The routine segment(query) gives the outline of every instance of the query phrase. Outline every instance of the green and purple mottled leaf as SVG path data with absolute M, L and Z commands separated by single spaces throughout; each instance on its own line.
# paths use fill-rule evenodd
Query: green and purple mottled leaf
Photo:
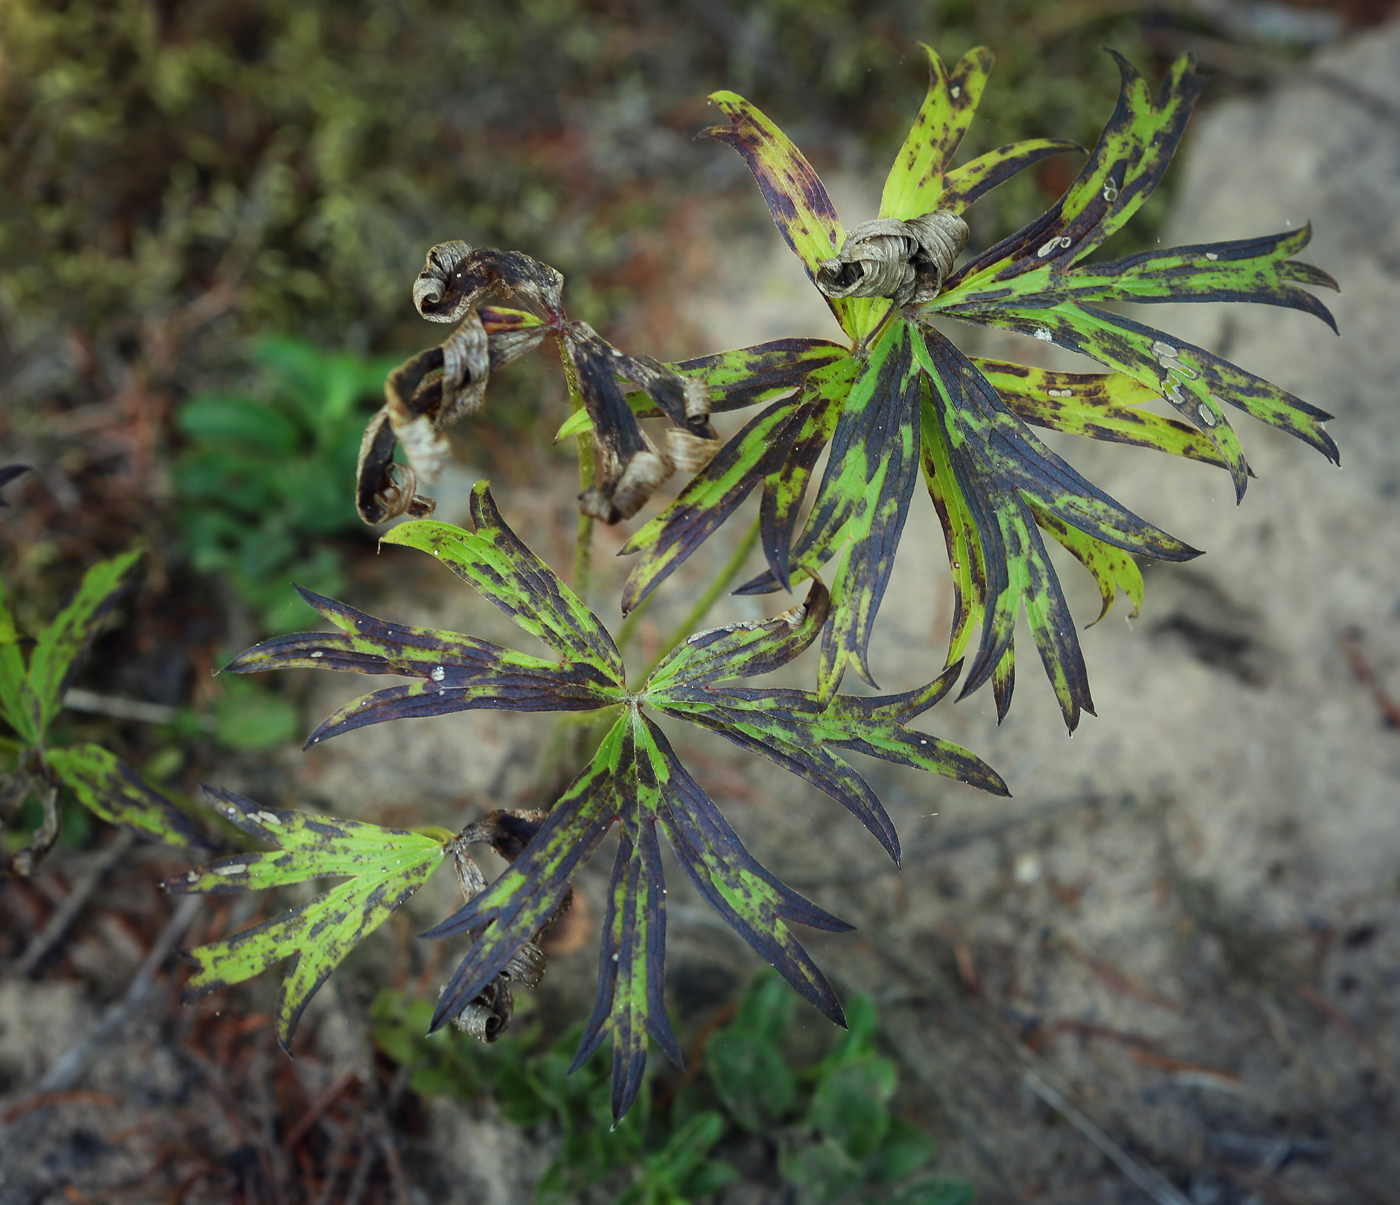
M 819 265 L 838 251 L 844 237 L 844 228 L 817 173 L 787 137 L 762 111 L 731 91 L 719 91 L 708 98 L 719 107 L 729 124 L 705 129 L 699 135 L 731 146 L 746 160 L 782 238 L 802 262 L 812 279 Z
M 672 503 L 635 533 L 619 552 L 624 555 L 641 554 L 627 576 L 621 603 L 624 615 L 634 609 L 732 515 L 752 490 L 769 474 L 778 470 L 793 439 L 789 433 L 801 407 L 800 399 L 786 398 L 770 404 L 721 447 L 712 460 L 693 477 Z
M 1299 283 L 1338 290 L 1338 285 L 1330 275 L 1315 266 L 1290 258 L 1310 243 L 1313 231 L 1310 223 L 1296 230 L 1252 239 L 1186 246 L 1146 252 L 1104 263 L 1077 267 L 1067 272 L 1051 274 L 1055 289 L 1079 301 L 1184 302 L 1250 302 L 1300 310 L 1320 319 L 1337 332 L 1335 320 L 1326 306 L 1313 294 L 1297 287 Z
M 624 679 L 623 663 L 610 634 L 566 584 L 528 548 L 502 520 L 486 482 L 479 482 L 472 489 L 470 512 L 476 531 L 469 532 L 446 523 L 424 520 L 404 522 L 384 535 L 383 542 L 419 548 L 441 560 L 455 575 L 469 583 L 525 630 L 557 650 L 569 664 L 580 662 L 590 665 L 610 681 L 621 685 Z
M 326 669 L 368 674 L 394 674 L 417 678 L 417 682 L 374 692 L 341 707 L 308 737 L 307 746 L 373 723 L 480 709 L 527 711 L 586 711 L 613 705 L 626 696 L 623 687 L 589 662 L 558 664 L 456 633 L 386 622 L 338 602 L 298 587 L 304 600 L 343 631 L 332 633 L 302 633 L 272 638 L 240 654 L 226 668 L 234 673 L 248 673 L 279 669 Z
M 98 632 L 102 622 L 121 592 L 125 576 L 141 553 L 134 550 L 93 566 L 86 572 L 75 596 L 39 636 L 29 662 L 28 679 L 33 701 L 37 708 L 36 727 L 40 734 L 62 708 L 63 697 L 80 659 Z
M 1171 560 L 1187 560 L 1197 552 L 1123 508 L 1046 448 L 1006 406 L 974 364 L 938 333 L 924 328 L 914 342 L 914 354 L 932 383 L 931 401 L 952 471 L 978 540 L 984 592 L 980 605 L 981 643 L 963 690 L 964 697 L 990 679 L 1011 648 L 1017 614 L 1023 604 L 1043 662 L 1071 732 L 1084 709 L 1093 712 L 1081 650 L 1056 576 L 1038 532 L 1032 501 L 1042 512 L 1124 551 Z M 999 715 L 1010 702 L 1010 666 L 1003 670 Z
M 943 187 L 938 199 L 938 208 L 960 214 L 992 190 L 1022 171 L 1055 154 L 1084 150 L 1077 144 L 1068 140 L 1041 138 L 1007 144 L 986 153 L 953 170 L 946 172 L 943 178 Z
M 72 790 L 81 804 L 105 822 L 126 827 L 178 847 L 212 849 L 211 843 L 171 801 L 155 790 L 109 751 L 93 743 L 48 750 L 44 759 L 48 768 Z
M 661 803 L 660 787 L 650 756 L 638 757 L 635 717 L 622 732 L 616 778 L 619 785 L 634 793 L 632 805 L 622 808 L 620 841 L 608 894 L 600 958 L 597 996 L 570 1071 L 580 1068 L 610 1033 L 613 1039 L 612 1112 L 616 1119 L 628 1112 L 641 1086 L 647 1055 L 646 1039 L 649 1032 L 675 1066 L 683 1067 L 683 1058 L 664 1005 L 665 928 L 664 877 L 654 820 Z
M 196 969 L 183 994 L 187 1002 L 255 976 L 288 959 L 275 1017 L 279 1042 L 288 1048 L 306 1004 L 347 954 L 414 894 L 442 860 L 450 834 L 433 836 L 361 822 L 267 808 L 227 791 L 205 788 L 219 812 L 245 832 L 276 847 L 274 851 L 233 855 L 169 880 L 164 884 L 171 892 L 223 894 L 303 882 L 327 876 L 348 876 L 345 881 L 262 924 L 186 952 Z
M 798 149 L 765 114 L 734 92 L 720 91 L 710 97 L 729 121 L 729 125 L 710 127 L 697 134 L 730 145 L 745 159 L 783 239 L 799 258 L 811 280 L 820 264 L 838 252 L 845 238 L 845 230 L 818 175 Z M 878 315 L 888 309 L 888 303 L 870 298 L 825 299 L 846 334 L 858 339 L 873 330 Z
M 1091 572 L 1101 592 L 1102 604 L 1100 613 L 1089 626 L 1097 623 L 1107 615 L 1116 599 L 1120 586 L 1133 604 L 1132 618 L 1138 617 L 1144 594 L 1144 585 L 1140 570 L 1128 554 L 1063 522 L 1032 501 L 1031 507 L 1039 526 L 1049 533 Z
M 940 209 L 945 173 L 973 118 L 995 59 L 988 47 L 973 47 L 949 72 L 938 55 L 930 46 L 922 45 L 930 64 L 929 85 L 925 100 L 886 178 L 879 217 L 909 220 Z
M 474 934 L 475 942 L 447 985 L 432 1018 L 431 1030 L 440 1028 L 495 979 L 521 947 L 538 933 L 562 903 L 574 877 L 591 856 L 619 812 L 614 776 L 627 717 L 623 715 L 609 731 L 590 762 L 555 803 L 546 821 L 521 855 L 497 879 L 454 914 L 422 935 L 432 939 Z
M 877 838 L 897 862 L 900 845 L 891 820 L 869 785 L 835 750 L 847 749 L 947 776 L 999 794 L 1007 793 L 1004 782 L 984 763 L 956 745 L 906 729 L 905 724 L 945 694 L 958 674 L 956 667 L 925 688 L 902 695 L 865 698 L 837 695 L 827 701 L 816 692 L 777 688 L 724 688 L 715 684 L 734 677 L 766 673 L 792 660 L 812 643 L 825 626 L 831 607 L 830 596 L 820 581 L 813 581 L 805 604 L 765 623 L 731 625 L 695 635 L 660 664 L 645 688 L 649 702 L 670 714 L 711 730 L 786 769 L 845 806 Z
M 864 679 L 871 681 L 865 657 L 871 630 L 893 566 L 893 558 L 918 475 L 918 433 L 915 426 L 920 386 L 905 323 L 894 323 L 877 338 L 839 414 L 832 439 L 829 461 L 807 522 L 790 556 L 809 576 L 845 545 L 834 579 L 832 623 L 824 637 L 818 681 L 823 697 L 834 693 L 849 661 Z M 739 588 L 741 593 L 767 592 L 779 588 L 779 575 L 771 570 Z
M 1145 408 L 1163 400 L 1160 393 L 1124 373 L 1080 373 L 1058 372 L 997 360 L 969 357 L 1014 414 L 1031 425 L 1094 439 L 1150 448 L 1222 468 L 1229 468 L 1208 439 L 1195 428 Z
M 935 305 L 954 304 L 975 293 L 992 294 L 1015 278 L 1051 265 L 1065 270 L 1087 256 L 1136 212 L 1159 183 L 1175 151 L 1203 82 L 1189 54 L 1178 58 L 1155 101 L 1140 73 L 1120 55 L 1110 51 L 1121 72 L 1121 86 L 1117 105 L 1079 177 L 1061 199 L 1041 217 L 978 256 L 955 275 Z
M 844 1013 L 829 983 L 790 931 L 788 921 L 827 931 L 848 931 L 852 926 L 824 911 L 778 881 L 750 855 L 708 796 L 685 771 L 658 727 L 644 716 L 639 741 L 654 764 L 661 795 L 657 817 L 685 872 L 702 896 L 752 948 L 823 1014 L 838 1025 L 844 1025 Z

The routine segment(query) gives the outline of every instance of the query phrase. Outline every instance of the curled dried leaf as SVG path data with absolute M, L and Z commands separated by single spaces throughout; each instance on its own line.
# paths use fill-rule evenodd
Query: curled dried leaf
M 695 474 L 707 466 L 717 453 L 721 441 L 717 438 L 706 438 L 680 428 L 669 428 L 666 433 L 666 452 L 674 467 L 684 473 Z
M 438 322 L 458 322 L 488 293 L 505 298 L 519 297 L 554 316 L 561 314 L 563 277 L 556 269 L 521 253 L 490 248 L 473 249 L 464 241 L 454 240 L 433 247 L 427 255 L 425 268 L 413 285 L 414 304 L 423 318 Z
M 497 976 L 472 998 L 450 1019 L 454 1027 L 483 1042 L 495 1042 L 509 1026 L 513 1013 L 512 983 L 532 990 L 541 983 L 549 958 L 537 942 L 572 904 L 572 888 L 533 938 L 517 950 Z M 535 810 L 496 810 L 463 829 L 449 847 L 453 856 L 459 884 L 468 903 L 488 887 L 485 876 L 467 851 L 471 844 L 485 843 L 510 864 L 520 856 L 543 823 L 547 813 Z
M 968 239 L 968 227 L 961 217 L 949 211 L 939 210 L 908 221 L 888 218 L 865 221 L 850 232 L 838 255 L 819 264 L 815 284 L 827 296 L 834 299 L 857 297 L 888 297 L 901 307 L 928 301 L 937 296 Z

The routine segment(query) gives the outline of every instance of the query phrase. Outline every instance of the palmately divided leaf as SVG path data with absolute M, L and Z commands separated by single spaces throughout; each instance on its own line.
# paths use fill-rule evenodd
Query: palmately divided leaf
M 830 596 L 821 581 L 813 581 L 805 604 L 763 624 L 740 624 L 695 635 L 659 665 L 645 688 L 646 700 L 667 713 L 713 731 L 741 747 L 764 756 L 841 803 L 874 834 L 894 860 L 899 860 L 899 840 L 888 814 L 865 780 L 835 751 L 843 748 L 936 773 L 1003 795 L 1006 784 L 985 763 L 955 745 L 904 728 L 905 723 L 930 706 L 950 689 L 958 669 L 948 671 L 928 687 L 902 695 L 867 698 L 839 695 L 827 700 L 817 692 L 780 688 L 720 687 L 718 681 L 768 672 L 798 656 L 824 628 L 831 608 Z
M 638 742 L 646 747 L 662 791 L 657 817 L 688 877 L 714 909 L 805 998 L 837 1025 L 844 1025 L 844 1013 L 829 983 L 788 929 L 790 920 L 825 931 L 847 932 L 851 927 L 777 881 L 750 855 L 708 796 L 683 768 L 661 732 L 647 717 L 640 717 L 643 729 Z
M 623 662 L 610 634 L 567 585 L 529 549 L 503 521 L 485 481 L 473 486 L 469 511 L 476 530 L 471 532 L 443 523 L 425 520 L 402 523 L 383 536 L 384 543 L 412 546 L 433 555 L 526 630 L 556 649 L 569 663 L 580 662 L 591 665 L 611 681 L 621 683 L 624 677 Z
M 924 328 L 914 342 L 915 355 L 932 384 L 930 401 L 964 510 L 977 536 L 983 595 L 980 603 L 981 643 L 963 690 L 964 696 L 984 684 L 1000 668 L 999 715 L 1010 702 L 1013 664 L 1003 665 L 1012 644 L 1017 614 L 1023 604 L 1042 661 L 1072 732 L 1083 710 L 1093 711 L 1082 654 L 1059 583 L 1040 536 L 1032 503 L 1043 513 L 1123 551 L 1170 560 L 1191 559 L 1196 551 L 1125 509 L 1046 448 L 1006 406 L 976 366 L 937 332 Z
M 122 591 L 124 577 L 141 554 L 134 550 L 94 565 L 86 572 L 75 596 L 39 636 L 30 658 L 28 679 L 34 702 L 38 710 L 36 728 L 41 734 L 61 709 L 64 694 L 80 659 L 98 632 L 102 621 Z
M 44 758 L 48 768 L 73 790 L 80 803 L 106 822 L 127 827 L 178 847 L 202 849 L 212 848 L 211 844 L 191 821 L 167 798 L 155 790 L 109 751 L 93 743 L 48 750 Z
M 770 404 L 721 447 L 709 463 L 694 476 L 672 503 L 635 533 L 619 552 L 623 555 L 641 553 L 625 582 L 621 605 L 625 615 L 636 607 L 732 515 L 752 490 L 770 473 L 777 471 L 792 440 L 788 432 L 800 407 L 799 399 L 787 398 Z
M 444 938 L 482 931 L 444 990 L 432 1019 L 432 1030 L 440 1028 L 499 974 L 516 952 L 540 930 L 562 902 L 574 876 L 588 860 L 619 813 L 613 775 L 620 755 L 622 731 L 627 723 L 626 714 L 615 723 L 588 764 L 555 803 L 542 827 L 523 852 L 494 882 L 453 915 L 424 933 L 427 938 Z
M 832 582 L 833 609 L 831 626 L 824 635 L 818 682 L 824 698 L 834 693 L 849 662 L 865 680 L 872 681 L 865 660 L 869 637 L 893 567 L 893 559 L 919 472 L 917 417 L 920 392 L 919 373 L 912 357 L 907 324 L 895 322 L 877 337 L 840 411 L 831 440 L 830 458 L 804 530 L 792 549 L 791 562 L 810 575 L 845 546 Z M 771 570 L 739 588 L 741 593 L 761 593 L 779 588 L 780 575 Z
M 344 957 L 412 896 L 445 856 L 448 833 L 438 837 L 363 822 L 267 808 L 226 790 L 205 788 L 219 812 L 245 832 L 276 847 L 274 851 L 233 855 L 165 882 L 171 892 L 223 894 L 303 882 L 327 876 L 350 876 L 343 882 L 276 917 L 223 940 L 210 943 L 186 952 L 196 969 L 183 994 L 187 1002 L 257 975 L 288 959 L 276 1013 L 278 1040 L 288 1049 L 305 1005 Z
M 240 674 L 292 668 L 337 670 L 366 674 L 396 674 L 420 679 L 414 684 L 379 690 L 345 705 L 325 720 L 307 739 L 307 746 L 373 723 L 480 709 L 527 711 L 584 711 L 609 706 L 624 697 L 622 685 L 588 662 L 558 664 L 456 633 L 387 622 L 310 591 L 297 588 L 304 600 L 343 631 L 335 633 L 302 633 L 272 638 L 238 655 L 226 669 Z

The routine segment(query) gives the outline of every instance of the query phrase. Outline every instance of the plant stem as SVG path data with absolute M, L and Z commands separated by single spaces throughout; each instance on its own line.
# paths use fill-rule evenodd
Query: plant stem
M 759 535 L 759 518 L 755 517 L 747 532 L 728 561 L 652 660 L 640 677 L 641 682 L 645 681 L 665 657 L 683 641 L 695 632 L 714 604 L 739 572 L 748 556 L 757 543 Z
M 580 511 L 578 515 L 574 556 L 572 589 L 586 604 L 591 585 L 594 518 Z M 580 494 L 594 485 L 595 471 L 591 432 L 582 432 L 575 437 L 578 451 Z M 584 402 L 573 364 L 560 341 L 559 349 L 570 400 L 571 411 L 576 413 L 584 408 Z

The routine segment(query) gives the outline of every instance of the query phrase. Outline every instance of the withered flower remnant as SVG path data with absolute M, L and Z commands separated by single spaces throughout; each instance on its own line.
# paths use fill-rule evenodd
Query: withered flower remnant
M 402 514 L 424 517 L 432 513 L 433 502 L 417 488 L 436 479 L 449 453 L 445 430 L 462 417 L 479 412 L 491 374 L 552 336 L 557 340 L 571 382 L 591 422 L 599 478 L 580 495 L 580 510 L 610 524 L 632 516 L 676 468 L 692 474 L 704 466 L 720 444 L 709 421 L 708 389 L 702 380 L 685 376 L 647 356 L 626 354 L 602 339 L 588 323 L 568 320 L 562 308 L 563 277 L 557 270 L 526 255 L 454 241 L 433 247 L 412 291 L 416 308 L 429 321 L 460 324 L 444 342 L 407 360 L 386 379 L 386 405 L 371 419 L 362 442 L 356 493 L 358 513 L 366 523 L 379 523 Z M 641 428 L 620 381 L 641 391 L 670 423 L 661 448 Z M 523 302 L 530 310 L 480 306 L 487 296 Z M 402 446 L 408 465 L 394 463 L 395 447 Z

